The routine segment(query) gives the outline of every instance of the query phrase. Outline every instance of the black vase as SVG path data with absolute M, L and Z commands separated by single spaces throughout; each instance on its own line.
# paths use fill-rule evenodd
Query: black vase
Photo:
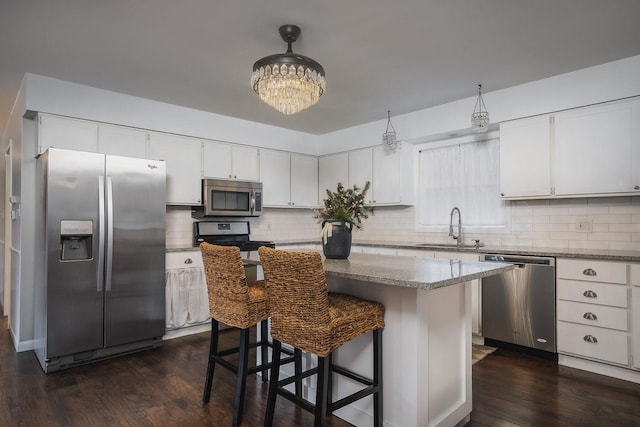
M 348 223 L 343 224 L 339 221 L 331 220 L 322 221 L 322 226 L 324 230 L 325 224 L 331 224 L 331 237 L 325 237 L 324 234 L 322 240 L 323 246 L 323 252 L 326 259 L 347 259 L 350 253 L 352 240 L 352 224 Z

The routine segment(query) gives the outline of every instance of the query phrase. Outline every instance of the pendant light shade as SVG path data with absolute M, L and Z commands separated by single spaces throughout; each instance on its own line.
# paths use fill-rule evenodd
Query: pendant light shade
M 382 137 L 382 141 L 385 148 L 390 149 L 395 148 L 397 144 L 396 133 L 395 129 L 391 122 L 390 117 L 390 110 L 388 110 L 388 120 L 386 130 Z
M 478 86 L 478 98 L 477 98 L 474 110 L 471 116 L 471 125 L 473 132 L 478 133 L 483 133 L 488 130 L 489 120 L 489 115 L 483 100 L 481 92 L 481 83 Z
M 286 115 L 294 114 L 315 104 L 324 93 L 326 89 L 325 72 L 322 66 L 311 58 L 292 52 L 292 43 L 296 41 L 301 32 L 300 28 L 294 25 L 284 25 L 278 29 L 283 40 L 289 44 L 286 53 L 267 56 L 255 62 L 251 79 L 251 85 L 256 94 L 266 103 Z

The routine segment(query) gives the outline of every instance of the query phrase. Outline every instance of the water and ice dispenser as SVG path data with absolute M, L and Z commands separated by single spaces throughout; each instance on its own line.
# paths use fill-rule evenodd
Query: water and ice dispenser
M 89 220 L 62 220 L 60 228 L 60 261 L 66 261 L 87 260 L 92 259 L 93 225 L 93 221 Z

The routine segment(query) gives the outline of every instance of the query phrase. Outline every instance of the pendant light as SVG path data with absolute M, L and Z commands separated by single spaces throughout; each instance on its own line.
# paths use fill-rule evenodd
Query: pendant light
M 481 83 L 478 86 L 478 98 L 477 98 L 474 110 L 471 116 L 471 125 L 473 132 L 478 133 L 483 133 L 488 130 L 489 120 L 489 115 L 483 100 L 481 92 Z
M 284 25 L 279 28 L 280 37 L 289 45 L 285 54 L 274 54 L 263 58 L 255 62 L 251 79 L 251 85 L 256 94 L 266 103 L 286 115 L 294 114 L 315 104 L 326 90 L 325 72 L 322 66 L 313 59 L 292 52 L 292 43 L 296 41 L 301 32 L 300 27 L 293 25 Z
M 392 124 L 390 118 L 390 110 L 388 110 L 388 120 L 386 129 L 385 133 L 383 133 L 382 137 L 382 141 L 385 148 L 390 149 L 395 149 L 397 142 L 395 129 Z

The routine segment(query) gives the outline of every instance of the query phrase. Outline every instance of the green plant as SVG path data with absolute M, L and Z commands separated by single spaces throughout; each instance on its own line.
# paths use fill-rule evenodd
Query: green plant
M 365 205 L 365 197 L 367 192 L 370 188 L 370 183 L 368 180 L 362 189 L 355 185 L 351 188 L 345 188 L 340 181 L 337 185 L 337 191 L 326 190 L 327 197 L 324 201 L 324 207 L 316 211 L 314 218 L 318 219 L 319 223 L 326 220 L 333 220 L 340 221 L 342 225 L 350 224 L 358 230 L 362 229 L 362 220 L 374 214 L 373 207 Z

